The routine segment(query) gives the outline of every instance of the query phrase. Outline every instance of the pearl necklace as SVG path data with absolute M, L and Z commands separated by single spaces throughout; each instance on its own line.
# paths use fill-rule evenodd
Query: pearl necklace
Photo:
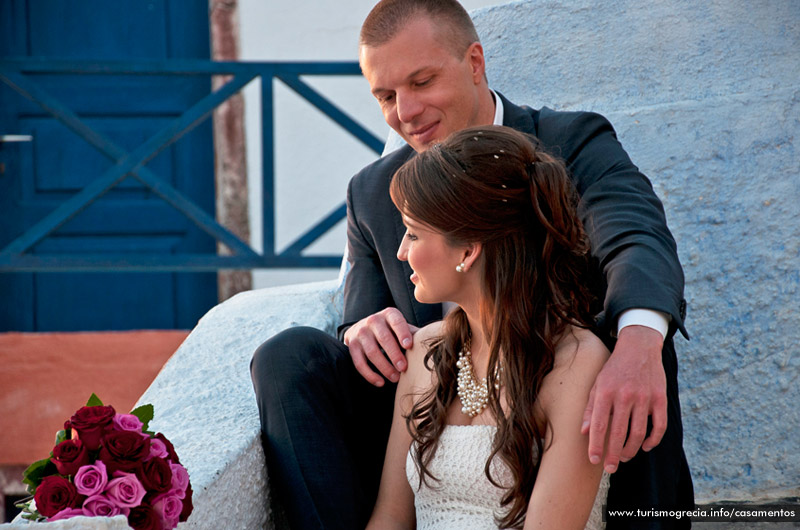
M 471 352 L 464 348 L 459 354 L 459 358 L 456 364 L 458 369 L 457 380 L 457 393 L 462 404 L 462 412 L 470 417 L 474 417 L 481 413 L 488 405 L 488 388 L 487 379 L 483 378 L 479 380 L 475 379 L 471 356 Z M 502 364 L 498 364 L 495 370 L 495 388 L 499 390 L 501 383 Z

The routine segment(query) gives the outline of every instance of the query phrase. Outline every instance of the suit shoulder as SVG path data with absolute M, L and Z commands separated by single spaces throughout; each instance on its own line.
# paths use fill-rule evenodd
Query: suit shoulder
M 373 162 L 366 166 L 353 176 L 349 184 L 351 193 L 366 194 L 378 192 L 384 193 L 388 188 L 388 184 L 391 180 L 391 178 L 400 166 L 413 156 L 413 150 L 410 146 L 405 146 Z
M 604 131 L 613 133 L 613 128 L 610 122 L 601 114 L 589 111 L 557 111 L 544 107 L 539 111 L 538 122 L 538 137 L 546 144 L 560 145 L 571 139 L 575 140 L 593 136 Z

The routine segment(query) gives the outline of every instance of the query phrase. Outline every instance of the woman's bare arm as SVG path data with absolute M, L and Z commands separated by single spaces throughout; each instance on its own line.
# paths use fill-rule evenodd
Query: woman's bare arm
M 567 334 L 558 346 L 553 370 L 544 379 L 538 401 L 540 411 L 547 420 L 546 438 L 540 467 L 528 507 L 524 529 L 583 529 L 589 517 L 597 493 L 603 470 L 601 465 L 592 465 L 587 457 L 588 435 L 580 434 L 585 404 L 596 377 L 608 358 L 609 352 L 598 338 L 586 330 L 574 329 L 572 334 Z
M 412 440 L 407 428 L 405 417 L 410 411 L 415 399 L 432 385 L 432 374 L 424 366 L 423 360 L 427 350 L 426 339 L 439 332 L 440 323 L 435 323 L 419 330 L 415 335 L 414 346 L 406 354 L 409 368 L 401 374 L 396 393 L 392 423 L 376 505 L 366 530 L 405 529 L 415 529 L 416 525 L 414 502 L 414 494 L 407 480 L 405 466 L 407 456 Z

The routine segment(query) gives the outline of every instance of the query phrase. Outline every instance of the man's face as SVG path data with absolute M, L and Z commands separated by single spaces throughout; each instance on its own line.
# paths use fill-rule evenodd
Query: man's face
M 451 133 L 473 125 L 491 124 L 493 116 L 487 116 L 486 110 L 480 107 L 482 91 L 485 91 L 483 50 L 479 43 L 473 43 L 461 57 L 456 57 L 451 47 L 446 46 L 427 17 L 421 16 L 409 22 L 393 39 L 382 45 L 373 47 L 363 46 L 360 51 L 360 65 L 373 93 L 380 105 L 387 124 L 400 134 L 416 151 L 422 151 L 443 140 Z

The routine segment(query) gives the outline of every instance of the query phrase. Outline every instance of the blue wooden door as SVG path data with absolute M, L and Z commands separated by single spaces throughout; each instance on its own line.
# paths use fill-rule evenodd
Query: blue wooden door
M 85 60 L 161 60 L 209 57 L 208 3 L 191 0 L 81 0 L 73 3 L 60 0 L 1 0 L 0 5 L 0 56 L 9 57 L 51 58 Z M 0 273 L 0 331 L 53 331 L 191 328 L 202 314 L 216 303 L 216 273 L 126 272 L 48 272 L 44 273 Z M 112 162 L 38 106 L 0 82 L 0 135 L 21 135 L 31 141 L 0 143 L 0 248 L 17 237 L 112 166 Z M 126 150 L 133 150 L 209 92 L 210 80 L 203 76 L 37 75 L 30 77 L 39 87 L 75 112 L 89 126 Z M 130 176 L 33 248 L 32 253 L 74 255 L 90 252 L 129 253 L 214 253 L 215 241 Z M 213 149 L 211 126 L 208 120 L 150 161 L 146 167 L 213 215 L 214 205 Z

